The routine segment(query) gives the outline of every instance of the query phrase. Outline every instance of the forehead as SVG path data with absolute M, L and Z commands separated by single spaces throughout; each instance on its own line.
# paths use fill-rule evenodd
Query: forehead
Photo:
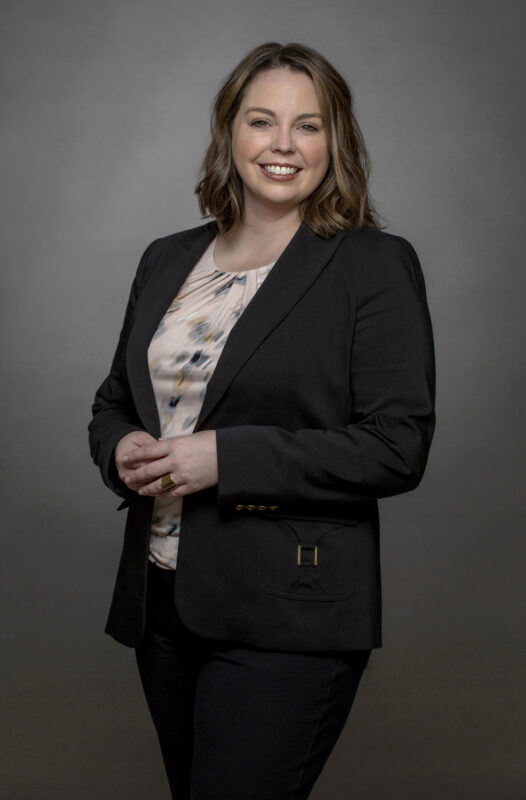
M 240 107 L 251 105 L 257 100 L 258 102 L 264 97 L 267 103 L 274 101 L 278 103 L 288 102 L 290 104 L 307 102 L 312 111 L 319 110 L 319 104 L 313 81 L 306 73 L 293 70 L 285 67 L 263 71 L 255 75 L 245 88 Z

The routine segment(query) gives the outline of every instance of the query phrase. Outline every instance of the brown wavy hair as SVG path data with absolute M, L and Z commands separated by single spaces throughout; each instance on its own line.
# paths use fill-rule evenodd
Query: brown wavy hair
M 250 51 L 225 79 L 214 99 L 210 124 L 211 141 L 201 165 L 199 181 L 195 189 L 203 218 L 212 216 L 216 219 L 220 233 L 227 236 L 235 231 L 243 219 L 243 184 L 232 159 L 231 127 L 249 83 L 259 72 L 284 67 L 307 74 L 312 80 L 318 97 L 324 123 L 328 128 L 329 147 L 331 158 L 325 177 L 314 191 L 299 204 L 299 216 L 313 232 L 325 238 L 329 237 L 339 230 L 368 226 L 382 228 L 370 198 L 368 188 L 370 161 L 360 129 L 354 115 L 352 93 L 347 83 L 334 67 L 316 50 L 302 44 L 267 42 Z

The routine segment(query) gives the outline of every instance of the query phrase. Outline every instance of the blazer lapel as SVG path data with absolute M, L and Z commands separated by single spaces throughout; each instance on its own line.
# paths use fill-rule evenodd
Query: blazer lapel
M 203 403 L 194 431 L 201 429 L 242 367 L 262 342 L 290 311 L 301 298 L 328 262 L 343 238 L 343 230 L 328 239 L 317 236 L 302 222 L 295 234 L 232 329 L 208 384 Z
M 161 434 L 159 417 L 148 364 L 148 348 L 159 323 L 189 274 L 216 234 L 217 230 L 215 221 L 198 228 L 189 242 L 177 237 L 170 238 L 158 264 L 147 280 L 137 301 L 134 318 L 126 350 L 126 366 L 131 393 L 139 416 L 146 430 L 157 439 Z
M 232 329 L 208 384 L 204 399 L 194 432 L 201 429 L 226 392 L 239 371 L 261 343 L 289 312 L 311 285 L 330 259 L 343 238 L 344 230 L 327 239 L 317 236 L 302 222 L 295 234 Z M 194 266 L 218 232 L 216 221 L 212 221 L 193 232 L 191 237 L 174 239 L 169 243 L 160 263 L 148 280 L 137 302 L 134 324 L 129 337 L 126 356 L 126 363 L 130 385 L 136 408 L 145 428 L 154 436 L 160 437 L 160 423 L 148 366 L 147 351 L 152 338 L 164 314 Z

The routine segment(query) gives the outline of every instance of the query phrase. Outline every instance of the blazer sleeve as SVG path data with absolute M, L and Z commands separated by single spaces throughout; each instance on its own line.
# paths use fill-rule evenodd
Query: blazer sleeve
M 122 437 L 135 430 L 145 430 L 137 414 L 126 375 L 125 364 L 125 354 L 127 341 L 133 320 L 137 300 L 151 268 L 156 245 L 161 240 L 155 240 L 147 247 L 142 256 L 131 289 L 117 346 L 108 375 L 97 390 L 92 407 L 92 419 L 88 426 L 91 457 L 100 470 L 103 481 L 115 494 L 127 500 L 135 500 L 138 496 L 119 478 L 114 458 L 115 447 Z
M 269 504 L 342 503 L 357 502 L 395 495 L 414 489 L 423 476 L 435 427 L 435 361 L 432 326 L 427 303 L 424 278 L 418 256 L 410 243 L 401 237 L 383 233 L 378 244 L 358 260 L 354 289 L 356 309 L 349 368 L 349 377 L 353 411 L 349 424 L 331 428 L 288 430 L 275 426 L 244 425 L 217 430 L 218 470 L 218 506 L 228 507 L 238 503 Z

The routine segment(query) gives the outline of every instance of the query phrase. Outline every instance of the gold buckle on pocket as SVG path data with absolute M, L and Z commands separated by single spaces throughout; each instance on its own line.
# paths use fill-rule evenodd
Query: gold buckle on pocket
M 312 562 L 304 563 L 302 565 L 301 553 L 302 555 L 302 545 L 298 544 L 298 548 L 297 563 L 300 566 L 313 566 L 311 565 L 317 566 L 318 561 L 317 560 L 317 555 L 318 549 L 316 544 L 313 548 L 312 546 L 307 546 L 306 549 L 310 551 L 314 550 L 314 558 Z

